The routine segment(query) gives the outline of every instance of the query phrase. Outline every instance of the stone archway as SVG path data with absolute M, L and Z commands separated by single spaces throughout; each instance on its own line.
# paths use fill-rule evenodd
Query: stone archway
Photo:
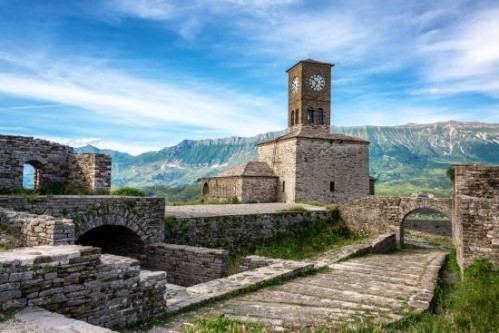
M 41 178 L 43 163 L 37 160 L 30 159 L 23 164 L 22 175 L 22 188 L 27 189 L 31 189 L 35 190 L 40 188 L 41 184 Z
M 92 229 L 79 236 L 75 243 L 81 245 L 98 247 L 102 249 L 102 252 L 116 255 L 125 256 L 140 259 L 144 254 L 144 243 L 136 233 L 130 229 L 126 227 L 118 225 L 104 225 Z
M 417 208 L 403 216 L 399 229 L 400 235 L 400 243 L 403 244 L 407 241 L 408 235 L 412 236 L 412 241 L 420 242 L 422 240 L 432 240 L 439 239 L 439 241 L 446 239 L 452 239 L 452 223 L 451 216 L 444 214 L 441 210 L 437 210 L 433 208 Z

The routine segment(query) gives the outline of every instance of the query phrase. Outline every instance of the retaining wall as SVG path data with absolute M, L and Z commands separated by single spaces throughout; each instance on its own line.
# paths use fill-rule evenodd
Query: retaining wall
M 269 214 L 261 214 L 188 218 L 183 219 L 167 218 L 165 229 L 165 242 L 169 243 L 214 248 L 223 248 L 231 251 L 240 248 L 253 248 L 258 244 L 277 236 L 306 231 L 319 221 L 327 221 L 334 224 L 337 220 L 337 211 L 306 211 L 304 212 L 284 212 Z
M 101 255 L 99 248 L 69 245 L 67 246 L 43 246 L 18 249 L 0 253 L 0 307 L 2 311 L 34 305 L 81 320 L 104 327 L 121 326 L 166 313 L 166 305 L 163 299 L 166 282 L 166 273 L 141 271 L 138 260 L 110 255 Z
M 228 276 L 228 267 L 229 255 L 228 251 L 216 249 L 212 249 L 179 245 L 161 243 L 149 244 L 145 249 L 146 255 L 146 268 L 161 270 L 168 272 L 168 282 L 183 286 L 189 286 Z

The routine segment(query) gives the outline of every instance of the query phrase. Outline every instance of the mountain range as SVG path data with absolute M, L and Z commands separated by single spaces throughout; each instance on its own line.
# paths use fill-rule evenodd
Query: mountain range
M 331 132 L 360 137 L 371 142 L 369 150 L 370 158 L 370 173 L 378 178 L 377 187 L 382 194 L 405 194 L 418 190 L 432 190 L 445 195 L 450 190 L 450 182 L 444 173 L 451 163 L 472 163 L 499 164 L 499 124 L 449 121 L 429 124 L 410 124 L 399 126 L 376 126 L 332 127 Z M 233 137 L 218 139 L 194 140 L 184 140 L 174 146 L 164 148 L 158 151 L 148 152 L 135 156 L 126 153 L 86 146 L 75 149 L 80 153 L 88 152 L 110 154 L 113 161 L 112 186 L 155 187 L 159 186 L 180 187 L 195 183 L 201 177 L 212 176 L 229 168 L 249 160 L 255 160 L 257 155 L 256 144 L 286 133 L 282 131 L 265 133 L 251 137 Z

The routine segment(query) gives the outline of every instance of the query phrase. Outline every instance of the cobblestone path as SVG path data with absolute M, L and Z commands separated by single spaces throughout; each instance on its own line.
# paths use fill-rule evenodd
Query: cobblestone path
M 266 288 L 199 309 L 195 314 L 184 314 L 168 325 L 151 329 L 150 333 L 181 331 L 183 323 L 188 322 L 193 315 L 222 314 L 238 320 L 262 322 L 277 327 L 334 326 L 340 323 L 353 321 L 357 318 L 371 318 L 375 321 L 395 321 L 412 312 L 427 309 L 432 298 L 439 270 L 448 252 L 434 249 L 427 250 L 411 250 L 382 255 L 370 255 L 328 265 L 329 271 L 292 280 L 283 284 Z M 323 264 L 325 258 L 321 258 Z

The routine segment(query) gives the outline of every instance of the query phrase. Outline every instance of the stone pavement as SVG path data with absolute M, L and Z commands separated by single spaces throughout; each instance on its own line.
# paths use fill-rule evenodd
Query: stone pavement
M 327 326 L 332 327 L 342 323 L 369 318 L 375 321 L 395 321 L 412 312 L 419 312 L 427 309 L 432 299 L 439 270 L 448 252 L 436 249 L 420 249 L 402 251 L 381 255 L 370 255 L 336 263 L 328 263 L 329 271 L 295 279 L 283 284 L 266 288 L 202 308 L 193 313 L 184 314 L 175 319 L 169 324 L 153 328 L 147 332 L 152 333 L 180 332 L 185 322 L 189 322 L 196 315 L 222 314 L 238 320 L 260 322 L 277 327 Z M 321 263 L 325 263 L 327 257 L 321 257 Z
M 231 204 L 209 205 L 194 205 L 172 206 L 165 206 L 165 216 L 175 216 L 178 218 L 191 218 L 215 216 L 240 215 L 263 214 L 269 214 L 278 212 L 285 209 L 296 206 L 302 206 L 308 211 L 325 211 L 324 207 L 310 205 L 297 203 L 290 204 L 284 203 L 259 203 L 255 204 Z

